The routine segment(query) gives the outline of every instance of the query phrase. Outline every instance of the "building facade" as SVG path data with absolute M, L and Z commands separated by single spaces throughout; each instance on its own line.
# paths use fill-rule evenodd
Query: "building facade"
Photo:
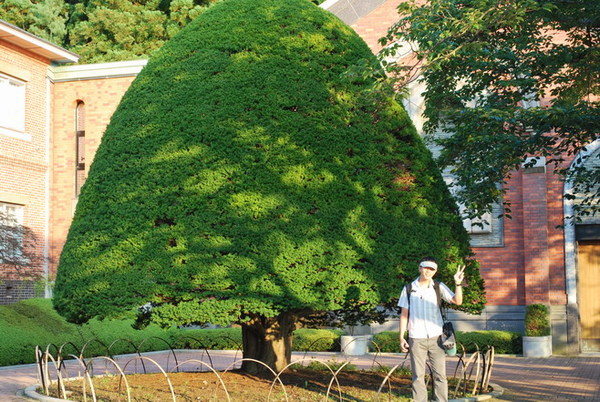
M 19 224 L 31 228 L 37 235 L 36 251 L 46 262 L 33 269 L 39 278 L 52 280 L 69 227 L 79 193 L 105 129 L 122 96 L 145 64 L 145 60 L 87 65 L 61 65 L 76 62 L 78 57 L 0 20 L 0 212 L 8 210 Z M 594 296 L 600 276 L 600 218 L 587 217 L 572 226 L 564 218 L 573 215 L 573 201 L 565 202 L 563 195 L 571 190 L 569 183 L 562 182 L 542 163 L 515 172 L 509 183 L 507 196 L 512 205 L 512 219 L 489 217 L 489 225 L 480 226 L 464 221 L 486 283 L 488 305 L 481 316 L 453 313 L 452 318 L 460 330 L 489 329 L 504 329 L 522 332 L 525 306 L 534 302 L 551 305 L 554 349 L 555 353 L 574 353 L 600 350 L 600 304 Z M 381 49 L 378 40 L 397 17 L 396 8 L 401 0 L 328 0 L 321 5 L 351 25 L 375 52 Z M 0 304 L 42 294 L 43 286 L 2 264 L 0 282 Z M 423 103 L 416 87 L 404 105 L 419 130 Z M 586 147 L 590 156 L 583 163 L 599 163 L 600 140 Z M 374 326 L 368 330 L 398 329 L 396 320 L 381 326 Z M 577 159 L 565 161 L 568 167 Z
M 24 226 L 38 239 L 28 250 L 24 250 L 24 267 L 17 264 L 6 264 L 6 258 L 2 259 L 0 283 L 0 302 L 4 303 L 43 294 L 43 286 L 39 286 L 38 280 L 49 277 L 50 271 L 48 241 L 51 224 L 49 203 L 51 196 L 50 185 L 52 169 L 51 152 L 51 124 L 53 93 L 50 66 L 54 63 L 77 62 L 78 56 L 8 24 L 0 23 L 0 210 L 4 226 L 1 248 L 10 255 L 21 250 L 8 250 L 7 231 L 12 228 L 18 232 Z M 28 265 L 27 260 L 36 262 Z

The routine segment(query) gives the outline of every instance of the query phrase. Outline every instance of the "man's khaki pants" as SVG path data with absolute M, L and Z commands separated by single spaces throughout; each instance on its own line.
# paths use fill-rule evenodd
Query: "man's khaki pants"
M 428 357 L 434 383 L 434 398 L 439 402 L 448 402 L 448 387 L 446 373 L 446 356 L 444 351 L 439 342 L 439 337 L 433 337 L 431 338 L 409 338 L 410 355 L 412 375 L 412 385 L 413 397 L 415 402 L 427 402 L 427 391 L 425 382 L 426 364 L 426 360 Z

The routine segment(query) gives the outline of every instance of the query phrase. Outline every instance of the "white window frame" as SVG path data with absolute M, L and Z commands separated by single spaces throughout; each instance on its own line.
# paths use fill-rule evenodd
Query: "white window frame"
M 426 84 L 415 76 L 415 79 L 408 83 L 409 96 L 403 98 L 403 105 L 421 138 L 425 121 L 423 115 L 425 108 L 425 100 L 422 94 L 426 89 Z M 479 217 L 471 219 L 466 216 L 464 204 L 457 203 L 462 222 L 469 235 L 482 235 L 480 236 L 470 236 L 471 240 L 471 245 L 476 237 L 485 238 L 485 235 L 492 235 L 496 232 L 501 233 L 502 227 L 500 222 L 496 219 L 493 227 L 492 222 L 494 221 L 492 213 L 486 212 Z M 419 45 L 401 40 L 389 46 L 397 46 L 396 53 L 385 60 L 388 62 L 395 62 L 410 55 Z M 454 177 L 450 172 L 451 168 L 446 168 L 442 173 L 443 178 L 452 195 L 456 192 L 456 188 L 451 185 Z M 432 143 L 428 143 L 428 148 L 436 159 L 439 154 L 441 149 Z M 527 102 L 528 107 L 537 106 L 530 99 L 534 97 L 530 96 L 523 102 Z M 476 106 L 477 98 L 470 102 L 468 106 L 472 107 Z M 435 136 L 448 136 L 448 133 L 439 132 Z
M 25 133 L 26 88 L 27 86 L 26 82 L 4 74 L 0 73 L 0 133 L 12 137 L 26 140 L 30 140 L 30 136 Z
M 489 211 L 476 218 L 467 218 L 466 207 L 463 203 L 456 202 L 459 208 L 459 213 L 461 217 L 464 228 L 470 235 L 485 234 L 489 234 L 493 233 L 492 220 L 492 215 Z M 454 196 L 457 189 L 451 185 L 455 177 L 448 171 L 451 169 L 447 168 L 442 175 L 444 180 L 452 195 Z
M 463 223 L 463 225 L 469 234 L 488 234 L 492 233 L 492 217 L 491 213 L 487 212 L 483 214 L 477 218 L 466 218 L 464 212 L 466 209 L 463 204 L 459 204 L 459 208 Z

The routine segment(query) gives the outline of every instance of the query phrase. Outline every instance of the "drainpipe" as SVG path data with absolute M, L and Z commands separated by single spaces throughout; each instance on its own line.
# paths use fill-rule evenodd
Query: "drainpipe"
M 51 108 L 52 104 L 51 99 L 51 80 L 47 75 L 46 80 L 46 113 L 45 136 L 45 163 L 46 167 L 45 176 L 45 185 L 44 220 L 44 242 L 43 261 L 44 279 L 45 283 L 44 290 L 44 298 L 51 298 L 52 294 L 49 281 L 49 247 L 50 235 L 49 231 L 50 217 L 50 203 L 51 199 L 50 194 L 50 181 L 51 177 L 50 173 L 51 165 L 51 160 L 50 156 L 51 148 L 51 143 L 50 139 L 51 133 Z

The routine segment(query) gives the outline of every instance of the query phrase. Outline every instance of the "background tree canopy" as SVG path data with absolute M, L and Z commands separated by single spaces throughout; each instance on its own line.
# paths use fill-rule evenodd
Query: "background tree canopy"
M 389 70 L 405 84 L 420 74 L 427 86 L 425 94 L 427 123 L 424 129 L 431 134 L 441 131 L 453 133 L 439 141 L 444 148 L 440 158 L 441 164 L 454 167 L 458 198 L 475 214 L 487 212 L 491 203 L 500 200 L 506 189 L 498 185 L 506 182 L 514 169 L 518 169 L 527 156 L 544 156 L 548 162 L 553 164 L 556 172 L 575 182 L 575 191 L 589 194 L 579 214 L 594 213 L 600 211 L 600 162 L 566 172 L 565 159 L 578 153 L 599 137 L 600 51 L 600 3 L 596 0 L 431 0 L 425 3 L 408 2 L 399 5 L 400 19 L 382 42 L 391 46 L 382 55 L 390 56 L 403 44 L 412 43 L 416 63 L 388 65 Z M 505 204 L 506 210 L 510 214 L 509 204 Z
M 64 48 L 79 54 L 83 63 L 106 62 L 147 58 L 190 21 L 199 15 L 218 0 L 142 0 L 138 1 L 120 0 L 3 0 L 0 10 L 0 18 Z M 325 0 L 311 0 L 317 5 Z
M 243 324 L 245 355 L 276 365 L 286 360 L 291 332 L 300 318 L 323 311 L 351 309 L 369 312 L 382 305 L 394 306 L 403 284 L 417 276 L 417 260 L 428 254 L 439 259 L 441 277 L 450 280 L 458 264 L 467 263 L 468 285 L 462 310 L 479 313 L 485 304 L 483 284 L 456 207 L 431 156 L 401 106 L 388 96 L 375 96 L 365 90 L 370 82 L 342 76 L 348 67 L 363 59 L 375 59 L 366 44 L 341 20 L 305 0 L 228 0 L 211 7 L 160 49 L 130 87 L 109 124 L 82 191 L 58 269 L 54 300 L 56 309 L 71 321 L 83 322 L 95 316 L 119 315 L 151 302 L 148 319 L 165 326 L 193 323 Z M 285 347 L 274 352 L 276 342 L 283 342 Z

